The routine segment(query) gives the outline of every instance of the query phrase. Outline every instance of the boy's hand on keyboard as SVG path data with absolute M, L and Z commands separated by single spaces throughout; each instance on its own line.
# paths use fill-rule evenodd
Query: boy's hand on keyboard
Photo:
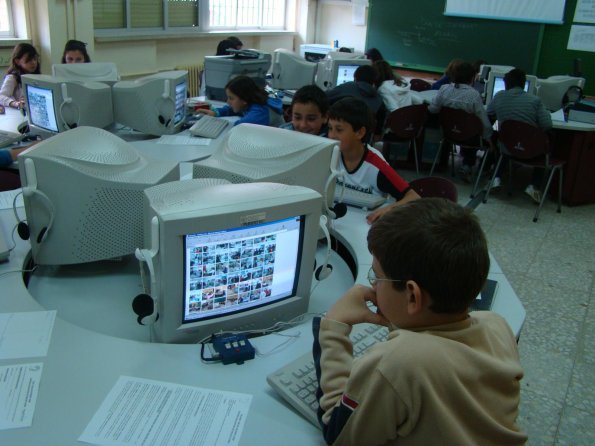
M 380 314 L 375 313 L 370 310 L 367 303 L 370 302 L 376 305 L 376 294 L 372 288 L 360 285 L 356 285 L 349 290 L 330 308 L 325 317 L 330 319 L 350 325 L 354 325 L 360 323 L 370 323 L 388 326 L 390 325 L 389 321 Z
M 366 219 L 368 223 L 368 224 L 372 224 L 373 222 L 377 220 L 383 215 L 395 206 L 395 204 L 391 204 L 393 205 L 389 205 L 381 207 L 373 211 L 369 214 L 367 215 Z

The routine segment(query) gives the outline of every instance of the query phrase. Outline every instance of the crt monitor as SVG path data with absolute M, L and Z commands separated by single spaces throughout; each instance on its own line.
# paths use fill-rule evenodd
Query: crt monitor
M 91 81 L 78 81 L 45 75 L 30 74 L 21 76 L 29 124 L 32 131 L 43 136 L 50 136 L 80 126 L 88 126 L 102 128 L 109 127 L 113 122 L 112 97 L 111 87 L 103 83 Z
M 328 90 L 347 82 L 353 81 L 355 72 L 360 66 L 367 65 L 371 65 L 371 61 L 367 59 L 331 57 L 320 62 L 316 75 L 316 83 L 322 90 Z M 348 53 L 336 53 L 339 54 L 350 54 Z
M 339 160 L 339 151 L 335 140 L 288 130 L 251 124 L 241 124 L 231 129 L 226 135 L 216 151 L 211 157 L 193 164 L 193 178 L 220 178 L 235 183 L 272 182 L 293 185 L 300 185 L 314 190 L 324 197 L 326 205 L 331 206 L 334 197 L 335 177 Z
M 145 190 L 145 248 L 137 251 L 137 257 L 147 263 L 151 279 L 150 292 L 158 317 L 152 327 L 154 338 L 157 342 L 174 343 L 198 342 L 216 332 L 264 330 L 278 322 L 288 321 L 307 312 L 320 221 L 321 195 L 304 187 L 268 183 L 203 185 L 197 179 L 165 184 Z
M 230 80 L 240 75 L 245 75 L 253 78 L 256 83 L 264 87 L 266 83 L 266 76 L 271 65 L 271 54 L 252 50 L 243 50 L 236 54 L 228 56 L 209 56 L 205 57 L 204 65 L 205 77 L 205 87 L 206 95 L 209 99 L 222 101 L 226 101 L 227 97 L 225 91 L 225 87 Z
M 185 121 L 185 108 L 187 92 L 187 84 L 188 72 L 184 70 L 177 70 L 156 73 L 133 80 L 121 81 L 114 84 L 112 88 L 114 112 L 114 119 L 117 123 L 143 133 L 157 136 L 178 133 L 181 129 Z
M 38 265 L 59 265 L 85 263 L 132 254 L 143 240 L 143 189 L 160 183 L 179 179 L 179 163 L 172 161 L 157 161 L 144 157 L 129 143 L 105 130 L 89 127 L 78 127 L 38 143 L 19 155 L 19 170 L 23 190 L 24 204 L 33 258 Z
M 506 89 L 505 88 L 504 78 L 507 73 L 497 72 L 491 71 L 488 77 L 486 92 L 486 105 L 490 103 L 494 96 L 499 92 Z M 524 89 L 527 93 L 535 94 L 536 90 L 537 79 L 536 76 L 528 75 L 527 74 Z
M 88 81 L 96 81 L 105 83 L 111 85 L 120 80 L 120 77 L 115 63 L 111 62 L 93 62 L 89 63 L 54 64 L 52 64 L 52 75 L 55 76 L 73 80 Z
M 313 84 L 317 67 L 317 63 L 307 61 L 295 53 L 284 49 L 276 49 L 273 54 L 271 86 L 276 89 L 291 90 L 297 90 L 303 86 Z

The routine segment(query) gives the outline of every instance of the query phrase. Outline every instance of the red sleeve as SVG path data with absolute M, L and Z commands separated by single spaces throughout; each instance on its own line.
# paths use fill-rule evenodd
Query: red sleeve
M 398 200 L 402 198 L 406 192 L 410 189 L 409 183 L 402 178 L 386 161 L 371 150 L 367 150 L 366 161 L 375 166 L 378 170 L 377 186 L 381 191 L 389 194 Z

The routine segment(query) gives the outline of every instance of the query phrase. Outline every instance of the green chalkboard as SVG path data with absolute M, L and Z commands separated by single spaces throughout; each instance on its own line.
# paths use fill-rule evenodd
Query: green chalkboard
M 420 69 L 441 72 L 452 58 L 461 58 L 472 62 L 481 58 L 491 64 L 516 66 L 523 69 L 528 73 L 534 73 L 537 65 L 543 25 L 531 23 L 453 17 L 443 16 L 445 0 L 369 0 L 369 7 L 366 48 L 377 47 L 386 59 L 405 68 Z

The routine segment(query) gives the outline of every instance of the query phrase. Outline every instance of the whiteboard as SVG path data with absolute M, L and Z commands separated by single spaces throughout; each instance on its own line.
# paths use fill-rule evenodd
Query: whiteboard
M 542 23 L 559 24 L 563 23 L 565 0 L 492 0 L 488 1 L 484 0 L 446 0 L 445 15 L 479 18 L 533 22 Z

